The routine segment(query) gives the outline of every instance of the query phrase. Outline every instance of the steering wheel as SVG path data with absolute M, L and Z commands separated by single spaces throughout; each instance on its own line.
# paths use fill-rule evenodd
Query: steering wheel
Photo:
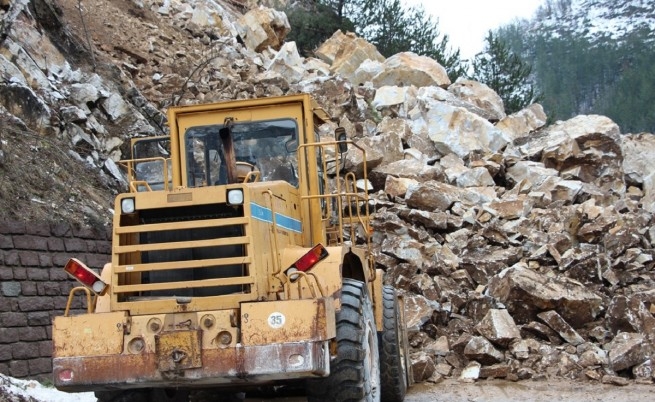
M 254 182 L 258 181 L 260 178 L 260 172 L 255 165 L 250 163 L 241 161 L 236 161 L 237 173 L 237 180 L 243 183 Z

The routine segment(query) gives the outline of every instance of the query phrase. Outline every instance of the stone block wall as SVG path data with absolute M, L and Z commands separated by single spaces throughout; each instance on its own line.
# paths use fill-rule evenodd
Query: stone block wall
M 46 223 L 0 222 L 0 373 L 18 378 L 31 378 L 48 377 L 52 371 L 51 357 L 52 353 L 51 326 L 53 317 L 64 313 L 70 289 L 78 284 L 62 270 L 69 258 L 76 257 L 98 272 L 110 260 L 111 248 L 111 230 L 107 228 L 78 227 L 65 223 L 50 224 Z M 79 294 L 71 305 L 72 313 L 82 312 L 86 307 L 85 297 Z

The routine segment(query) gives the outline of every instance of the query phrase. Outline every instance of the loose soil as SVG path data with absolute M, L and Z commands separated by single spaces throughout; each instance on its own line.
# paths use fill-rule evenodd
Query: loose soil
M 446 380 L 438 384 L 414 384 L 405 400 L 407 402 L 500 402 L 521 401 L 543 402 L 564 401 L 587 402 L 601 401 L 606 402 L 650 401 L 655 397 L 655 385 L 632 383 L 623 387 L 592 382 L 575 382 L 563 379 L 553 379 L 549 380 L 528 380 L 517 382 L 501 380 L 484 380 L 473 383 L 463 383 L 456 380 Z

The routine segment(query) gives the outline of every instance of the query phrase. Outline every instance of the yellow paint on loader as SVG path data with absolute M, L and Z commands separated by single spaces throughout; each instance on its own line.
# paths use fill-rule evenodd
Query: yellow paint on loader
M 365 314 L 362 299 L 370 298 L 375 323 L 368 318 L 365 329 L 388 330 L 398 323 L 384 322 L 382 271 L 375 270 L 371 248 L 368 193 L 357 190 L 355 174 L 344 172 L 344 144 L 363 161 L 364 181 L 367 173 L 365 151 L 335 132 L 335 141 L 320 142 L 317 127 L 331 119 L 308 94 L 168 108 L 169 136 L 133 139 L 131 160 L 123 161 L 131 191 L 116 196 L 111 261 L 102 269 L 101 278 L 108 286 L 105 295 L 95 298 L 89 313 L 55 318 L 53 328 L 53 371 L 55 387 L 65 391 L 96 391 L 101 402 L 115 397 L 115 392 L 149 388 L 185 389 L 285 384 L 288 380 L 329 379 L 331 364 L 337 358 L 338 326 L 337 317 L 345 304 L 362 303 L 359 314 Z M 369 332 L 356 355 L 367 353 L 362 367 L 377 367 L 377 354 L 370 351 L 377 337 Z M 364 285 L 348 285 L 348 295 L 342 294 L 346 277 Z M 320 260 L 308 251 L 321 244 Z M 292 265 L 296 271 L 293 276 L 285 274 Z
M 124 327 L 129 324 L 126 312 L 113 312 L 100 314 L 86 314 L 75 316 L 63 316 L 55 317 L 53 321 L 53 333 L 58 333 L 55 339 L 53 355 L 57 357 L 88 356 L 95 356 L 111 354 L 120 354 L 123 349 L 123 337 Z M 120 336 L 111 336 L 115 334 L 120 334 Z

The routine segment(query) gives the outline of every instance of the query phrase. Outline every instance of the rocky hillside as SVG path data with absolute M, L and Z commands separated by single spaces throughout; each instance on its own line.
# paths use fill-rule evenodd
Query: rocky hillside
M 165 110 L 170 105 L 308 92 L 336 119 L 321 128 L 327 134 L 340 124 L 367 153 L 374 220 L 376 261 L 387 271 L 386 280 L 405 292 L 415 380 L 437 381 L 441 377 L 521 379 L 558 376 L 624 385 L 632 380 L 650 383 L 654 379 L 651 358 L 655 338 L 653 257 L 655 200 L 653 166 L 655 143 L 652 134 L 622 135 L 614 121 L 599 115 L 580 116 L 548 126 L 542 107 L 538 103 L 508 117 L 497 94 L 477 81 L 450 82 L 443 68 L 433 60 L 406 52 L 384 59 L 373 46 L 352 35 L 338 32 L 317 50 L 315 58 L 300 58 L 294 43 L 284 43 L 289 27 L 285 14 L 244 1 L 124 0 L 3 0 L 2 5 L 1 99 L 0 162 L 0 208 L 4 219 L 77 221 L 95 225 L 111 224 L 112 195 L 125 185 L 117 162 L 126 155 L 131 137 L 166 133 Z M 351 159 L 348 168 L 361 172 L 361 160 Z
M 546 0 L 536 13 L 534 18 L 530 22 L 530 29 L 543 33 L 548 33 L 553 36 L 565 36 L 570 35 L 586 37 L 593 43 L 610 39 L 620 42 L 623 38 L 635 31 L 641 30 L 649 33 L 648 37 L 651 41 L 655 39 L 653 31 L 655 27 L 655 2 L 651 0 Z
M 609 117 L 620 126 L 623 133 L 655 132 L 655 115 L 650 109 L 655 100 L 655 91 L 649 90 L 654 84 L 652 66 L 655 62 L 655 54 L 652 50 L 655 39 L 655 0 L 543 0 L 542 5 L 530 20 L 515 21 L 498 30 L 500 39 L 509 44 L 510 48 L 532 67 L 532 83 L 541 95 L 540 100 L 551 121 L 568 119 L 580 114 L 601 114 Z

